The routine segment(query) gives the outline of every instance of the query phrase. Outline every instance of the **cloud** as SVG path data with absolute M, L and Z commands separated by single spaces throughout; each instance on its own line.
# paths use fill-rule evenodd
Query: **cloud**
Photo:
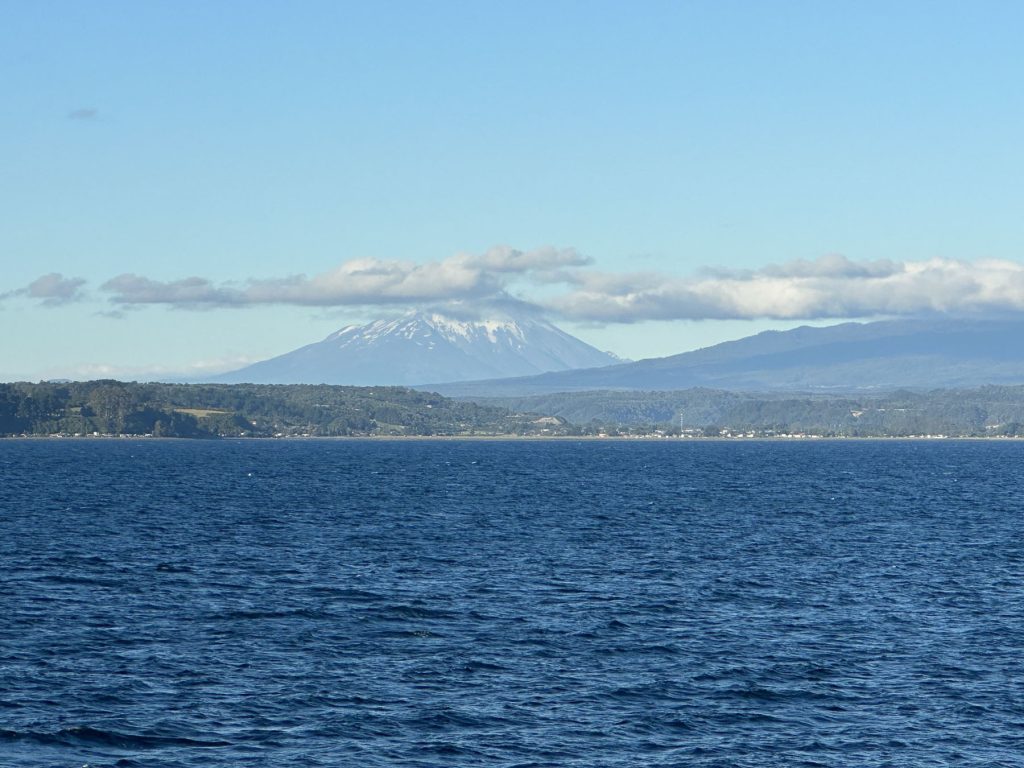
M 592 263 L 591 259 L 580 254 L 575 249 L 569 248 L 560 249 L 548 246 L 530 251 L 522 251 L 504 246 L 496 246 L 478 257 L 469 256 L 464 258 L 481 268 L 496 272 L 509 273 L 544 272 L 588 265 Z
M 522 278 L 543 282 L 556 270 L 579 267 L 590 262 L 572 249 L 543 248 L 531 252 L 497 246 L 480 255 L 458 254 L 440 261 L 421 263 L 368 258 L 346 261 L 334 269 L 311 277 L 302 274 L 273 279 L 251 279 L 241 284 L 226 283 L 218 284 L 199 276 L 173 281 L 157 281 L 135 274 L 122 274 L 104 283 L 100 288 L 111 294 L 110 301 L 117 305 L 163 304 L 179 308 L 196 309 L 278 304 L 319 307 L 405 305 L 444 301 L 483 300 L 502 296 L 511 280 Z
M 71 120 L 76 120 L 83 121 L 98 119 L 98 110 L 94 108 L 78 108 L 67 113 L 67 118 Z
M 194 308 L 226 306 L 242 303 L 237 290 L 216 287 L 208 280 L 196 277 L 167 282 L 152 280 L 136 274 L 126 273 L 107 281 L 101 286 L 101 290 L 112 293 L 111 301 L 116 304 L 128 306 L 139 304 L 166 304 L 186 308 Z
M 810 260 L 800 259 L 749 270 L 705 269 L 687 278 L 651 270 L 617 273 L 595 270 L 591 260 L 573 249 L 548 247 L 523 251 L 503 246 L 478 254 L 461 253 L 429 263 L 368 258 L 349 260 L 328 271 L 311 276 L 301 274 L 265 279 L 219 282 L 200 276 L 164 281 L 126 272 L 101 285 L 112 307 L 109 316 L 150 305 L 192 310 L 278 305 L 343 309 L 439 308 L 468 315 L 503 311 L 515 306 L 518 311 L 533 310 L 570 320 L 603 323 L 630 323 L 652 320 L 768 319 L 789 320 L 864 318 L 942 313 L 974 314 L 1024 311 L 1024 264 L 1006 260 L 969 261 L 942 259 L 914 261 L 856 260 L 834 253 Z M 53 273 L 14 293 L 32 296 L 51 306 L 78 299 L 83 280 Z
M 834 277 L 839 278 L 874 277 L 883 277 L 900 271 L 904 268 L 901 263 L 888 260 L 864 261 L 860 262 L 854 261 L 841 254 L 827 254 L 813 260 L 797 259 L 781 264 L 770 264 L 758 270 L 737 270 L 725 268 L 705 268 L 700 273 L 706 277 L 749 279 L 758 275 L 782 278 Z
M 854 262 L 842 256 L 826 256 L 810 261 L 800 260 L 746 272 L 709 271 L 688 280 L 653 274 L 611 275 L 581 271 L 575 276 L 574 289 L 549 301 L 547 306 L 567 318 L 604 322 L 636 322 L 646 320 L 699 319 L 826 319 L 936 313 L 968 313 L 1024 311 L 1024 264 L 1002 260 L 971 262 L 943 259 L 909 262 L 876 261 Z
M 838 278 L 881 278 L 903 271 L 903 265 L 889 260 L 856 262 L 840 254 L 828 254 L 813 260 L 796 259 L 781 265 L 769 265 L 762 270 L 763 274 L 775 277 Z
M 59 273 L 49 273 L 38 278 L 24 288 L 7 293 L 2 297 L 19 296 L 26 296 L 30 298 L 39 300 L 43 306 L 55 307 L 78 301 L 83 298 L 82 287 L 87 281 L 82 278 L 67 278 Z

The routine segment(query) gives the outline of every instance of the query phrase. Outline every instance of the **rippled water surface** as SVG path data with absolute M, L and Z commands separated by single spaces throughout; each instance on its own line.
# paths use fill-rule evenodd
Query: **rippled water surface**
M 0 441 L 0 766 L 147 766 L 1020 766 L 1024 762 L 1024 442 L 267 442 L 89 441 Z

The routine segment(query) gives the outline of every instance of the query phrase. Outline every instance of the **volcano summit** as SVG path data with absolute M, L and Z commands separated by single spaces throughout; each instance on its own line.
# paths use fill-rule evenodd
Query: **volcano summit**
M 535 375 L 540 373 L 603 366 L 622 362 L 613 355 L 601 351 L 568 334 L 541 318 L 508 315 L 493 319 L 463 320 L 436 313 L 419 312 L 392 319 L 345 327 L 321 341 L 217 377 L 212 380 L 224 383 L 247 383 L 379 385 L 408 385 Z

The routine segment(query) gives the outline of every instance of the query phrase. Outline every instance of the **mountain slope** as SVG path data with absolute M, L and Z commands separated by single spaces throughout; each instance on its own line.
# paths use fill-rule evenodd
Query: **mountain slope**
M 752 391 L 805 390 L 849 391 L 906 387 L 957 387 L 1024 382 L 1024 320 L 974 320 L 934 319 L 852 323 L 820 328 L 804 327 L 782 332 L 771 331 L 687 353 L 590 370 L 569 371 L 503 381 L 464 382 L 434 387 L 439 393 L 462 396 L 510 396 L 599 389 L 670 390 L 697 387 Z
M 617 359 L 590 346 L 543 320 L 525 317 L 472 321 L 459 320 L 434 313 L 414 313 L 399 318 L 344 328 L 320 341 L 285 354 L 212 379 L 224 383 L 291 383 L 366 385 L 426 385 L 443 381 L 524 376 L 543 372 L 593 367 L 615 363 Z

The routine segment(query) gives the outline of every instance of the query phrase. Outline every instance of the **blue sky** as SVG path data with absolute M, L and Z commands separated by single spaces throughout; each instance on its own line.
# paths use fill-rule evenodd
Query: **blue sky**
M 90 2 L 5 3 L 0 33 L 0 296 L 0 379 L 95 375 L 147 376 L 230 367 L 318 340 L 342 325 L 427 304 L 482 303 L 507 294 L 539 306 L 562 326 L 601 348 L 634 357 L 669 354 L 769 328 L 926 312 L 1018 311 L 1024 308 L 1024 149 L 1024 58 L 1019 41 L 1024 5 L 1017 3 L 645 2 L 435 3 Z

